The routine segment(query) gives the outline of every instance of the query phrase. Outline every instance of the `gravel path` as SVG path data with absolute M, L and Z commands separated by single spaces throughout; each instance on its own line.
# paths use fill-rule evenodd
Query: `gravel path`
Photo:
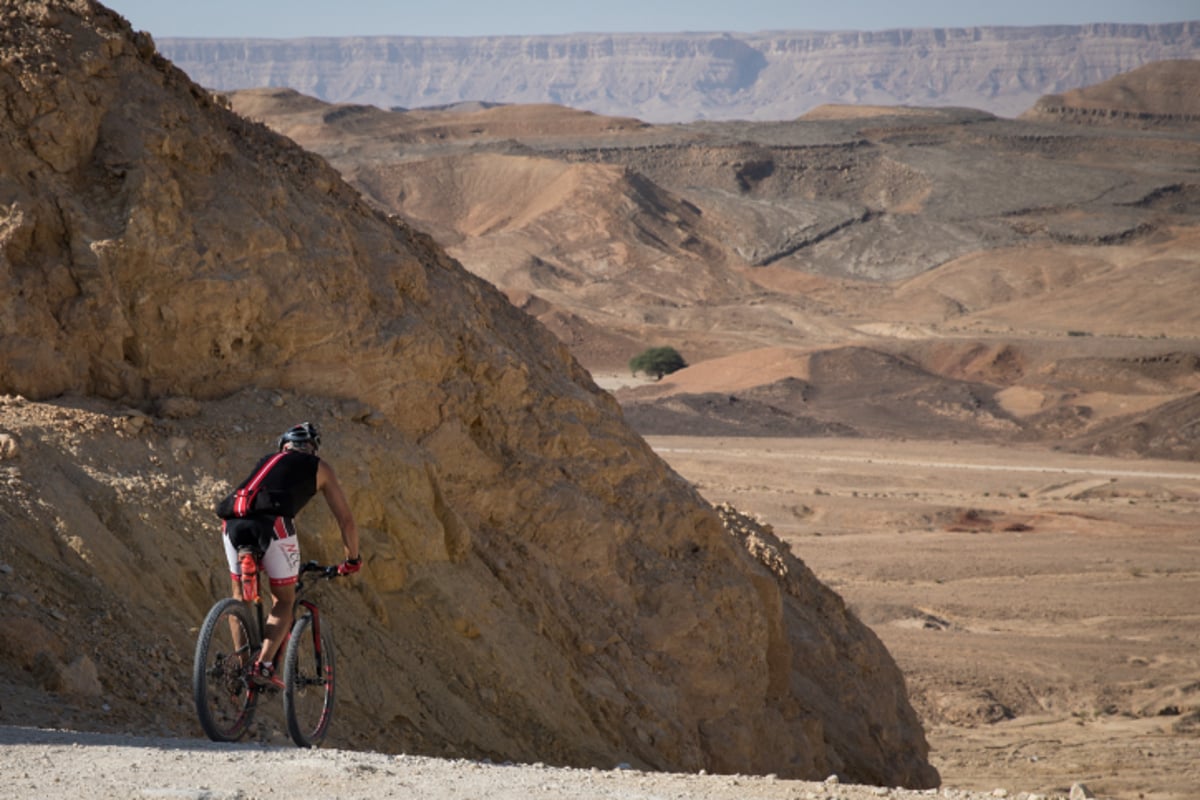
M 553 768 L 542 765 L 499 765 L 469 761 L 327 749 L 310 750 L 254 745 L 219 745 L 204 740 L 127 736 L 0 726 L 0 794 L 10 797 L 114 799 L 226 800 L 289 797 L 377 800 L 384 798 L 527 800 L 537 797 L 571 800 L 618 798 L 625 800 L 863 800 L 944 797 L 959 800 L 993 800 L 997 797 L 1026 798 L 1035 796 L 1000 791 L 984 793 L 943 789 L 924 792 L 837 784 L 836 779 L 818 783 L 762 777 L 651 773 L 619 768 L 610 770 Z

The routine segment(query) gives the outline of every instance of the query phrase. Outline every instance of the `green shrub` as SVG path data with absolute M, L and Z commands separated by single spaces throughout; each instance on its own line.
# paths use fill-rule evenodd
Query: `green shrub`
M 656 380 L 660 379 L 665 375 L 686 367 L 687 363 L 679 353 L 671 346 L 649 348 L 630 360 L 629 365 L 631 372 L 635 375 L 639 372 L 654 376 Z

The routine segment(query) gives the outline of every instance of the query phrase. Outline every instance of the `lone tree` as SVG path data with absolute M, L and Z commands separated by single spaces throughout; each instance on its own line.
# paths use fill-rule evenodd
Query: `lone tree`
M 639 372 L 654 376 L 657 381 L 665 375 L 686 367 L 687 364 L 681 355 L 671 346 L 649 348 L 630 360 L 629 364 L 631 371 L 635 376 Z

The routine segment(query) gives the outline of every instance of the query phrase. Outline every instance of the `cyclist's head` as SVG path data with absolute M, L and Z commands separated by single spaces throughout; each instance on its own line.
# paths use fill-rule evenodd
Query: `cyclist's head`
M 291 428 L 279 437 L 277 446 L 279 450 L 283 450 L 286 446 L 291 445 L 298 448 L 311 447 L 311 452 L 315 453 L 320 447 L 320 433 L 316 425 L 310 422 L 304 422 Z

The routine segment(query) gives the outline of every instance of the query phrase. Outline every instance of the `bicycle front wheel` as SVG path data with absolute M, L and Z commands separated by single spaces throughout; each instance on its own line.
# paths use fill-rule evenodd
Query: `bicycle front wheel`
M 254 715 L 258 693 L 248 682 L 247 669 L 260 645 L 248 610 L 242 600 L 227 598 L 213 606 L 203 624 L 197 641 L 193 669 L 193 697 L 201 725 L 210 739 L 222 742 L 235 742 L 244 735 Z
M 285 655 L 283 704 L 289 735 L 298 747 L 315 747 L 323 740 L 328 730 L 333 712 L 334 696 L 335 659 L 331 630 L 317 618 L 305 613 L 297 619 L 292 629 Z

